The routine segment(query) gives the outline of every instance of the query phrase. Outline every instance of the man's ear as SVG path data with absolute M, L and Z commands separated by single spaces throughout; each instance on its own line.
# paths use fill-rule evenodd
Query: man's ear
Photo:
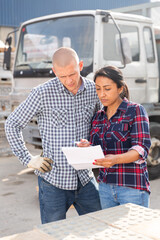
M 55 77 L 56 75 L 57 77 L 56 72 L 54 68 L 53 66 L 52 69 L 52 70 L 55 75 Z
M 79 68 L 81 72 L 83 68 L 83 61 L 80 61 L 79 64 Z
M 52 70 L 55 75 L 55 71 L 53 67 L 52 66 Z

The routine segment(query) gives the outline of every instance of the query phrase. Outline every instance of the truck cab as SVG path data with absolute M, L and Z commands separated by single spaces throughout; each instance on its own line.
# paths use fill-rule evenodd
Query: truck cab
M 23 23 L 20 28 L 20 32 L 16 52 L 13 74 L 13 84 L 11 96 L 11 105 L 13 110 L 26 98 L 32 88 L 47 81 L 55 76 L 52 70 L 52 56 L 55 50 L 61 46 L 68 47 L 72 47 L 77 53 L 79 57 L 84 63 L 83 71 L 81 72 L 82 76 L 92 79 L 95 71 L 101 67 L 108 65 L 114 65 L 121 68 L 130 92 L 130 100 L 144 105 L 149 115 L 150 121 L 155 122 L 159 127 L 160 119 L 159 94 L 159 84 L 158 61 L 153 26 L 151 19 L 145 17 L 101 10 L 93 10 L 89 11 L 77 11 L 55 14 L 33 19 Z M 41 139 L 37 127 L 37 121 L 35 117 L 24 130 L 23 134 L 26 141 L 38 147 L 41 147 Z M 154 147 L 151 152 L 149 161 L 151 166 L 153 162 L 160 166 L 160 161 L 152 155 L 155 149 Z M 154 138 L 156 142 L 160 146 L 157 134 Z

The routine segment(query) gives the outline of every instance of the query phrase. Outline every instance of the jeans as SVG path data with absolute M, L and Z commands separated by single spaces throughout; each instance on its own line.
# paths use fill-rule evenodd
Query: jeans
M 94 177 L 89 183 L 84 186 L 83 187 L 81 183 L 78 179 L 78 185 L 77 190 L 66 190 L 60 189 L 52 185 L 41 177 L 38 177 L 39 189 L 39 196 L 40 208 L 41 218 L 42 224 L 47 223 L 54 221 L 61 220 L 66 218 L 66 213 L 70 206 L 73 204 L 79 215 L 80 215 L 92 212 L 99 210 L 101 210 L 101 208 L 98 189 L 98 185 Z
M 115 184 L 108 184 L 101 182 L 99 185 L 99 192 L 102 209 L 108 208 L 124 204 L 129 203 L 131 203 L 146 207 L 150 206 L 149 205 L 149 193 L 146 191 L 136 189 L 128 187 L 113 185 Z

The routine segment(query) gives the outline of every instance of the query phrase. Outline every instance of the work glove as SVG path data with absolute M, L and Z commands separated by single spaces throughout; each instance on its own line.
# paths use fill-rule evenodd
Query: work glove
M 35 156 L 31 156 L 31 159 L 27 166 L 30 168 L 34 168 L 33 169 L 41 171 L 43 173 L 51 171 L 52 167 L 51 164 L 54 162 L 50 159 L 45 157 L 39 156 L 41 155 L 37 155 Z

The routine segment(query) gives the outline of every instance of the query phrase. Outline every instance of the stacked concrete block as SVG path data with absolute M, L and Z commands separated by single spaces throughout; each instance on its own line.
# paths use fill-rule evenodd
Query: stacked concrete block
M 146 223 L 151 224 L 152 220 L 160 222 L 160 210 L 154 210 L 142 207 L 132 204 L 128 204 L 120 206 L 99 211 L 85 215 L 72 218 L 38 226 L 38 229 L 40 229 L 47 234 L 54 237 L 54 239 L 61 240 L 100 240 L 104 239 L 111 240 L 117 239 L 118 240 L 140 240 L 159 239 L 160 233 L 159 228 L 157 233 L 147 232 L 144 227 Z M 152 229 L 152 224 L 150 226 Z

